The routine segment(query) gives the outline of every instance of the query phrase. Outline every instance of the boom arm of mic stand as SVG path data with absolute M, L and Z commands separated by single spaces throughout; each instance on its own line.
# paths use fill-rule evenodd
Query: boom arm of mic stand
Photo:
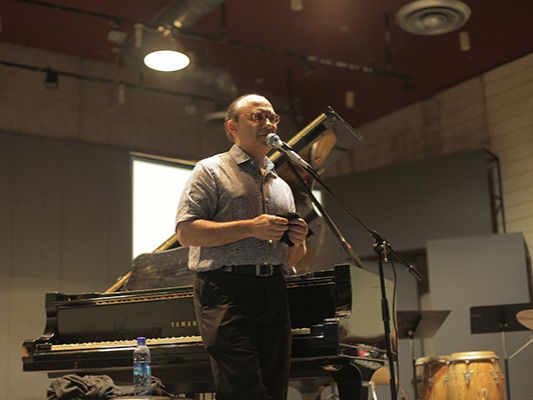
M 311 200 L 320 212 L 320 213 L 340 243 L 344 250 L 355 265 L 360 268 L 364 268 L 362 263 L 358 256 L 354 252 L 352 247 L 345 238 L 339 229 L 324 208 L 320 203 L 312 191 L 307 185 L 304 180 L 293 165 L 293 164 L 289 162 L 289 166 L 298 179 L 305 189 Z
M 340 203 L 347 212 L 380 244 L 385 246 L 384 251 L 393 254 L 415 278 L 420 281 L 422 280 L 422 276 L 418 270 L 410 264 L 392 248 L 384 237 L 376 231 L 368 227 L 353 211 L 353 210 L 337 197 L 313 168 L 309 166 L 305 169 L 336 201 Z

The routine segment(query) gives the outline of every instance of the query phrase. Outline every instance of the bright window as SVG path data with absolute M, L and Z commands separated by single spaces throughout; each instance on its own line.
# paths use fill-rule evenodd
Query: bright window
M 143 253 L 152 252 L 173 234 L 175 229 L 174 223 L 178 204 L 184 186 L 192 170 L 192 166 L 184 164 L 177 164 L 136 157 L 132 159 L 133 183 L 133 257 Z

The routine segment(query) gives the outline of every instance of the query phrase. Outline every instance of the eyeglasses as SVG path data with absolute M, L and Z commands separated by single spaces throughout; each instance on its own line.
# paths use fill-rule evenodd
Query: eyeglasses
M 242 114 L 248 116 L 248 119 L 259 123 L 265 123 L 267 119 L 273 124 L 276 125 L 279 123 L 281 118 L 280 115 L 271 112 L 260 110 L 252 112 L 244 114 Z

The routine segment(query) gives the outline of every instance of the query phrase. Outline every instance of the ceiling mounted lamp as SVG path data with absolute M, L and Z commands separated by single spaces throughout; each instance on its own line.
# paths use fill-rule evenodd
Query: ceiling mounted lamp
M 464 25 L 470 17 L 471 11 L 467 4 L 457 0 L 415 0 L 405 5 L 398 10 L 395 15 L 396 23 L 404 30 L 408 32 L 420 35 L 436 35 L 448 33 L 458 29 Z
M 154 38 L 147 47 L 147 51 L 143 61 L 146 66 L 154 70 L 165 72 L 171 72 L 180 70 L 186 68 L 190 63 L 190 59 L 172 36 L 157 35 L 159 37 Z

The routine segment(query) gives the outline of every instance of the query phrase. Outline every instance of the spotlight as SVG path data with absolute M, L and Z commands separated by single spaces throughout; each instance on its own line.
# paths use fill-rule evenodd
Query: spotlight
M 45 76 L 44 85 L 46 89 L 57 89 L 59 85 L 58 77 L 58 73 L 55 71 L 48 68 L 45 69 L 46 74 Z

